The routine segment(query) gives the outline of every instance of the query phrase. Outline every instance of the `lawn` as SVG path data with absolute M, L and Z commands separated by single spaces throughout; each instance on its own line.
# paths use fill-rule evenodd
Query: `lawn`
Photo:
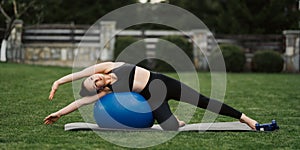
M 48 101 L 48 95 L 52 82 L 62 76 L 71 72 L 72 68 L 34 66 L 6 63 L 0 63 L 0 104 L 1 102 L 0 111 L 1 118 L 0 125 L 0 148 L 3 149 L 123 149 L 125 148 L 113 144 L 101 138 L 94 132 L 90 131 L 68 132 L 64 131 L 64 124 L 72 122 L 84 121 L 78 111 L 62 117 L 56 124 L 48 126 L 43 124 L 43 118 L 49 114 L 61 108 L 74 100 L 72 86 L 71 84 L 62 85 L 56 95 L 53 101 Z M 188 132 L 180 133 L 170 140 L 161 144 L 147 149 L 300 149 L 300 136 L 299 132 L 300 120 L 300 74 L 257 74 L 251 73 L 235 74 L 229 73 L 227 76 L 227 89 L 225 98 L 225 102 L 263 123 L 269 122 L 273 119 L 276 119 L 280 127 L 280 131 L 265 133 L 267 132 L 207 132 L 203 133 L 193 132 Z M 201 91 L 206 95 L 210 95 L 210 77 L 209 73 L 199 73 L 199 78 L 201 85 Z M 190 122 L 199 122 L 204 111 L 199 108 Z M 217 121 L 236 121 L 228 117 L 218 116 Z M 120 136 L 120 140 L 125 140 L 130 137 L 131 133 L 125 133 L 129 135 L 128 137 Z M 124 135 L 120 132 L 109 132 L 106 134 L 115 134 Z M 153 138 L 163 133 L 153 133 Z M 167 74 L 172 76 L 175 74 Z M 150 141 L 153 139 L 145 139 Z

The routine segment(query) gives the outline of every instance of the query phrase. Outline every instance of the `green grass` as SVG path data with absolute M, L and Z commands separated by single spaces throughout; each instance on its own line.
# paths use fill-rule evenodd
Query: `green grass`
M 78 111 L 62 117 L 56 124 L 49 126 L 43 125 L 42 121 L 45 116 L 63 107 L 74 100 L 73 96 L 72 85 L 68 84 L 61 86 L 53 101 L 48 101 L 47 97 L 53 81 L 66 74 L 71 72 L 72 68 L 49 67 L 35 66 L 5 63 L 0 63 L 0 114 L 1 118 L 0 125 L 0 149 L 123 149 L 125 148 L 113 144 L 101 138 L 94 132 L 89 131 L 69 132 L 64 131 L 64 124 L 72 122 L 84 121 Z M 280 126 L 280 131 L 267 133 L 263 132 L 208 132 L 204 133 L 188 132 L 180 133 L 170 140 L 162 144 L 147 149 L 300 149 L 299 127 L 300 123 L 300 117 L 299 113 L 300 107 L 300 74 L 227 74 L 227 88 L 225 102 L 263 123 L 269 122 L 275 118 Z M 201 91 L 206 95 L 210 95 L 210 77 L 209 73 L 199 73 L 199 78 L 201 85 Z M 120 135 L 120 140 L 124 140 L 135 137 L 135 133 L 108 132 L 105 134 L 115 134 Z M 199 122 L 204 111 L 199 108 L 190 122 Z M 234 119 L 222 116 L 218 116 L 217 121 L 234 121 Z M 153 140 L 162 133 L 151 133 L 153 136 L 146 140 Z

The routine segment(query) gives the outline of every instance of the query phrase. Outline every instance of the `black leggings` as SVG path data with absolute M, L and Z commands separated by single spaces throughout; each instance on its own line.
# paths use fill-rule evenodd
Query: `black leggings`
M 144 89 L 140 93 L 148 102 L 152 110 L 153 115 L 156 120 L 164 130 L 177 130 L 179 127 L 178 121 L 172 113 L 168 104 L 168 100 L 173 99 L 178 101 L 185 102 L 191 104 L 200 108 L 207 109 L 213 112 L 223 115 L 232 117 L 240 120 L 242 113 L 227 105 L 223 103 L 213 99 L 206 97 L 183 83 L 179 81 L 169 77 L 162 74 L 151 72 L 149 81 Z M 207 107 L 210 102 L 211 104 Z

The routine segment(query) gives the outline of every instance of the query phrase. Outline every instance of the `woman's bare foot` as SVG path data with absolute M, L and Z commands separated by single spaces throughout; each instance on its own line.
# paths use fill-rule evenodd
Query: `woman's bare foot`
M 256 130 L 255 126 L 258 122 L 248 117 L 244 114 L 243 113 L 240 119 L 240 122 L 245 123 L 251 128 L 251 129 Z

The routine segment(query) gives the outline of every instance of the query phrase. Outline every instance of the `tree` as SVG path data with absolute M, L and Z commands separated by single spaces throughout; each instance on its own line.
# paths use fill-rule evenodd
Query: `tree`
M 6 27 L 5 36 L 4 34 L 4 39 L 7 39 L 11 30 L 13 23 L 16 19 L 21 19 L 21 18 L 28 10 L 30 8 L 36 3 L 36 0 L 28 1 L 30 2 L 24 1 L 8 0 L 2 0 L 0 3 L 0 10 L 1 14 L 5 17 Z M 8 8 L 8 6 L 11 6 L 11 9 Z M 4 9 L 7 8 L 7 10 Z M 7 7 L 2 7 L 5 6 Z
M 69 24 L 69 23 L 73 22 L 76 24 L 92 24 L 94 23 L 103 16 L 113 10 L 136 2 L 136 0 L 125 0 L 127 1 L 113 0 L 108 1 L 106 0 L 75 0 L 77 1 L 71 0 L 67 0 L 59 1 L 53 0 L 51 1 L 44 1 L 43 4 L 47 6 L 47 7 L 48 8 L 43 10 L 43 18 L 42 23 L 65 23 Z
M 218 22 L 217 25 L 220 33 L 241 34 L 281 34 L 283 30 L 288 29 L 296 29 L 298 25 L 298 21 L 300 20 L 300 14 L 295 7 L 297 6 L 297 2 L 294 0 L 241 0 L 238 2 L 234 0 L 226 0 L 222 8 L 222 13 L 219 14 L 217 18 Z
M 195 15 L 208 26 L 210 30 L 214 31 L 217 30 L 216 27 L 216 16 L 221 12 L 222 8 L 220 1 L 221 0 L 195 0 L 191 1 L 183 0 L 169 0 L 169 3 L 183 8 L 189 11 Z
M 1 57 L 0 61 L 6 61 L 6 52 L 7 40 L 13 28 L 13 24 L 15 20 L 20 19 L 28 10 L 30 8 L 35 4 L 36 0 L 28 1 L 30 2 L 23 0 L 24 1 L 8 0 L 2 0 L 0 3 L 0 11 L 3 16 L 4 16 L 6 25 L 4 36 L 1 46 Z M 9 9 L 9 5 L 10 7 L 12 9 Z
M 169 3 L 183 8 L 189 11 L 194 14 L 202 20 L 208 27 L 211 31 L 221 34 L 282 34 L 282 30 L 291 29 L 299 29 L 300 12 L 297 8 L 299 3 L 298 0 L 203 0 L 199 1 L 173 0 L 169 0 Z

